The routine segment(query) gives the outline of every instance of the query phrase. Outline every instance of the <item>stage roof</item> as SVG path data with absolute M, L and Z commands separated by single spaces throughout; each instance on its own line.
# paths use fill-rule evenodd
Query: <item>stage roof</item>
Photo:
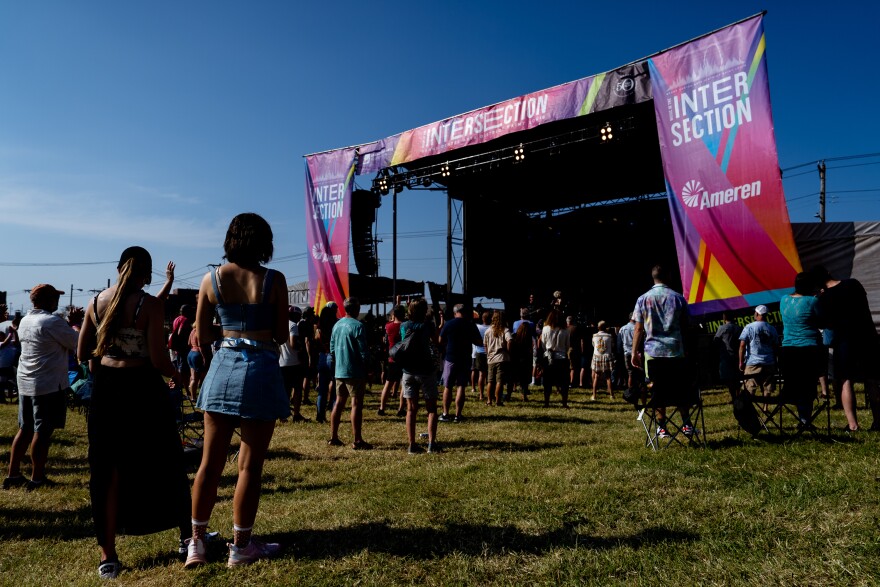
M 493 104 L 373 142 L 354 146 L 358 149 L 357 174 L 365 175 L 377 172 L 391 183 L 391 193 L 395 182 L 406 187 L 434 185 L 447 186 L 451 197 L 463 200 L 478 198 L 501 201 L 529 214 L 604 201 L 665 192 L 665 188 L 647 60 L 763 14 L 763 12 L 623 65 L 619 68 Z M 546 113 L 540 111 L 549 94 L 566 106 Z M 613 134 L 612 140 L 602 141 L 605 130 Z M 521 147 L 524 159 L 516 162 L 516 152 Z M 447 167 L 450 172 L 447 177 L 442 171 Z

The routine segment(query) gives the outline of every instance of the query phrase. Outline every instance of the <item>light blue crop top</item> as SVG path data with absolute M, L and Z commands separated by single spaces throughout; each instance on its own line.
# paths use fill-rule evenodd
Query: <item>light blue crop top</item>
M 276 312 L 275 305 L 265 301 L 269 294 L 276 271 L 268 268 L 265 274 L 260 302 L 252 304 L 239 304 L 225 303 L 219 290 L 217 279 L 217 271 L 211 272 L 212 286 L 218 302 L 216 309 L 223 330 L 240 331 L 272 330 L 276 319 Z

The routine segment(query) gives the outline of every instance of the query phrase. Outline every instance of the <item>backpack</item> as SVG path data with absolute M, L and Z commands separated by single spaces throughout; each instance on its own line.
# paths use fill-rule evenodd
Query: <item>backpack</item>
M 762 428 L 759 418 L 753 404 L 747 394 L 741 393 L 736 398 L 733 403 L 733 412 L 734 416 L 741 428 L 754 437 L 758 435 Z
M 411 373 L 428 373 L 433 371 L 433 362 L 428 342 L 423 325 L 412 325 L 407 331 L 405 337 L 390 348 L 389 355 L 400 368 Z

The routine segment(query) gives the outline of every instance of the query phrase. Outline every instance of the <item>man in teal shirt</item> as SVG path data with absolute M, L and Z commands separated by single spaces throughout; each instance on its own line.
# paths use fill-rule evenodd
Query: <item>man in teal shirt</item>
M 350 297 L 342 303 L 346 315 L 333 326 L 330 343 L 330 351 L 335 367 L 335 376 L 337 384 L 337 398 L 331 414 L 331 438 L 328 443 L 332 446 L 339 446 L 343 444 L 337 435 L 342 415 L 348 396 L 352 395 L 351 421 L 354 440 L 352 448 L 356 450 L 367 450 L 373 447 L 362 438 L 362 428 L 363 406 L 367 375 L 368 356 L 366 330 L 362 323 L 357 320 L 360 310 L 360 304 L 356 298 Z

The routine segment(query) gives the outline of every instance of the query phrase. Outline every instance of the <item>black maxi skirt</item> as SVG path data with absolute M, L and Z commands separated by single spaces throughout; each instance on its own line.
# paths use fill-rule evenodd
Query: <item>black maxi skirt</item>
M 90 493 L 93 517 L 99 544 L 106 545 L 106 503 L 113 472 L 118 471 L 119 486 L 117 524 L 117 534 L 143 535 L 173 528 L 187 528 L 190 522 L 191 504 L 189 481 L 186 473 L 183 450 L 176 423 L 176 410 L 169 389 L 158 371 L 151 366 L 124 368 L 99 366 L 95 374 L 88 421 L 90 480 Z

